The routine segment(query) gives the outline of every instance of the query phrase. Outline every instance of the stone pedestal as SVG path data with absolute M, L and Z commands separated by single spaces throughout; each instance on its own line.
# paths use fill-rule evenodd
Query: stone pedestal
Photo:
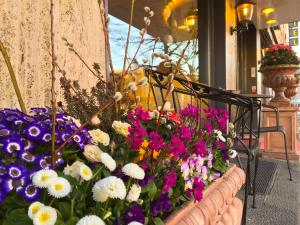
M 288 151 L 289 159 L 294 160 L 300 160 L 300 149 L 297 149 L 297 113 L 300 109 L 297 107 L 279 107 L 279 124 L 285 128 L 286 135 L 287 141 L 287 147 Z M 263 156 L 265 157 L 279 159 L 285 159 L 284 140 L 283 134 L 279 132 L 277 133 L 269 133 L 265 134 L 264 139 L 264 145 Z M 264 126 L 267 127 L 272 126 L 276 126 L 276 114 L 273 110 L 265 109 L 263 111 L 264 117 L 263 115 Z

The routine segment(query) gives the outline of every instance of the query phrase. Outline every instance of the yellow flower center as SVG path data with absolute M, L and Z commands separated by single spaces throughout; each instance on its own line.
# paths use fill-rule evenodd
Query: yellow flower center
M 42 207 L 38 206 L 35 206 L 37 207 L 33 207 L 32 210 L 32 214 L 34 214 Z
M 82 171 L 83 175 L 85 176 L 89 176 L 90 174 L 89 170 L 86 168 L 85 167 Z
M 45 174 L 46 175 L 42 175 L 41 178 L 41 179 L 44 183 L 49 177 L 49 176 Z
M 39 217 L 39 221 L 40 223 L 44 223 L 50 220 L 50 215 L 46 212 L 42 213 L 41 214 Z
M 54 187 L 56 191 L 61 191 L 63 189 L 63 185 L 61 184 L 55 184 Z

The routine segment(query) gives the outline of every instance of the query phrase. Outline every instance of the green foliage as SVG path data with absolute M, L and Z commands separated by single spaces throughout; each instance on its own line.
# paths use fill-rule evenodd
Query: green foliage
M 267 66 L 281 65 L 288 64 L 292 64 L 297 65 L 299 64 L 299 60 L 295 52 L 291 50 L 283 49 L 278 49 L 280 50 L 272 51 L 267 51 L 261 62 L 261 68 L 263 68 Z

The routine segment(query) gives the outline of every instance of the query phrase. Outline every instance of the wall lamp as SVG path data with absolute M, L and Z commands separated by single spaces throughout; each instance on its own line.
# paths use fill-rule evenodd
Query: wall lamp
M 248 24 L 252 22 L 252 20 L 254 8 L 255 3 L 251 0 L 238 0 L 238 1 L 235 7 L 236 9 L 238 20 L 237 26 L 235 27 L 230 27 L 230 34 L 233 35 L 234 33 L 235 32 L 240 33 L 248 30 Z

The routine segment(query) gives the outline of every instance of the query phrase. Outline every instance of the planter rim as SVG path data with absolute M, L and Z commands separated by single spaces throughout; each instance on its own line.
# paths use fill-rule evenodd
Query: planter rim
M 295 64 L 280 64 L 278 65 L 266 66 L 259 69 L 259 72 L 261 72 L 269 70 L 284 68 L 295 69 L 300 69 L 300 66 Z

